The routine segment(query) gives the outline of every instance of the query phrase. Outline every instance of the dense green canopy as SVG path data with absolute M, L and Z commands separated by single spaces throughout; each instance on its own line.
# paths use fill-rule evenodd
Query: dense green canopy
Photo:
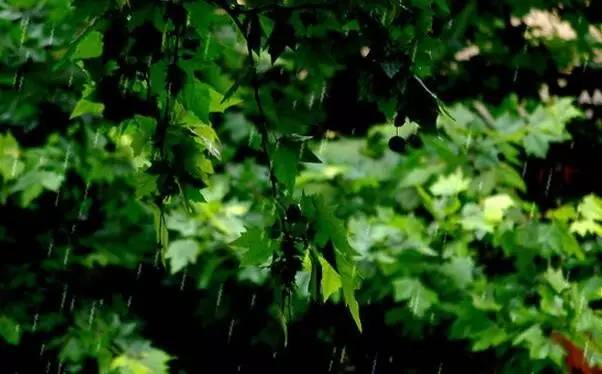
M 597 158 L 602 154 L 602 9 L 596 0 L 515 0 L 493 1 L 403 0 L 338 1 L 208 0 L 6 0 L 0 3 L 0 358 L 1 372 L 195 373 L 200 372 L 476 373 L 589 372 L 602 364 L 602 179 Z

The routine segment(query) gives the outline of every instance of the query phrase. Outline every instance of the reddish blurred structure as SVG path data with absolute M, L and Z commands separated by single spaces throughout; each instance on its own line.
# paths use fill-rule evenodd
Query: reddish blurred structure
M 602 368 L 596 367 L 591 367 L 587 361 L 583 350 L 578 347 L 569 339 L 557 331 L 553 331 L 551 334 L 551 339 L 563 346 L 567 353 L 565 361 L 570 374 L 602 374 Z

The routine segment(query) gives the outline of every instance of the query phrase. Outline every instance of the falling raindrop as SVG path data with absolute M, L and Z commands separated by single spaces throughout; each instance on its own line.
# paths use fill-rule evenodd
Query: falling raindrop
M 342 350 L 341 351 L 339 362 L 340 363 L 342 364 L 345 359 L 346 351 L 346 346 L 343 346 Z
M 216 302 L 215 312 L 217 313 L 217 311 L 221 303 L 221 301 L 223 290 L 223 284 L 221 284 L 219 289 L 218 292 Z
M 48 247 L 47 257 L 50 257 L 52 253 L 54 245 L 54 243 L 52 239 L 51 240 Z
M 230 343 L 233 332 L 234 326 L 236 322 L 235 318 L 230 321 L 228 332 L 228 336 L 227 343 L 228 345 Z
M 371 374 L 375 374 L 376 370 L 377 363 L 378 357 L 378 353 L 376 353 L 374 358 L 373 360 Z
M 333 346 L 332 357 L 329 362 L 329 365 L 328 372 L 331 372 L 332 370 L 336 355 L 337 351 L 336 345 L 334 348 Z
M 93 301 L 90 311 L 88 321 L 88 327 L 91 328 L 95 313 L 96 307 L 96 301 Z
M 440 363 L 437 374 L 441 374 L 443 369 L 443 363 Z
M 29 18 L 23 18 L 21 21 L 21 26 L 22 30 L 20 40 L 20 47 L 22 47 L 25 41 L 27 35 L 27 31 L 29 24 Z
M 44 355 L 46 346 L 45 345 L 43 342 L 41 345 L 40 352 L 40 354 L 38 355 L 42 356 Z
M 37 328 L 38 319 L 39 317 L 39 313 L 36 313 L 34 316 L 34 320 L 32 326 L 32 332 L 35 332 Z
M 417 313 L 418 308 L 420 300 L 420 299 L 417 294 L 411 300 L 411 308 L 416 315 Z
M 129 310 L 132 302 L 132 298 L 131 294 L 128 298 L 127 303 L 126 305 L 128 310 Z
M 56 208 L 58 205 L 58 204 L 60 196 L 60 187 L 57 191 L 54 204 Z
M 250 309 L 253 309 L 255 305 L 256 299 L 256 294 L 253 294 L 251 300 L 250 305 Z
M 55 30 L 55 26 L 53 25 L 50 31 L 49 41 L 48 42 L 48 46 L 52 46 L 54 43 Z
M 545 193 L 546 198 L 549 194 L 550 187 L 553 173 L 552 174 L 552 169 L 550 169 L 549 172 L 546 184 Z
M 95 133 L 95 136 L 93 142 L 93 147 L 96 148 L 98 144 L 100 133 L 99 129 L 97 129 Z
M 70 143 L 67 147 L 65 155 L 65 158 L 63 164 L 63 169 L 66 170 L 68 166 L 69 161 L 71 154 L 71 145 Z
M 80 220 L 84 220 L 86 217 L 85 213 L 84 215 L 85 204 L 87 200 L 88 194 L 89 192 L 90 182 L 87 182 L 86 185 L 83 198 L 78 214 L 78 219 Z
M 182 279 L 180 285 L 180 291 L 183 291 L 185 283 L 185 282 L 187 275 L 187 269 L 184 269 Z
M 256 131 L 255 128 L 251 128 L 250 133 L 249 131 L 249 136 L 248 145 L 250 146 L 253 142 L 256 135 Z
M 320 103 L 321 105 L 325 97 L 326 93 L 326 85 L 325 83 L 322 87 L 320 95 Z
M 60 305 L 60 309 L 61 311 L 63 310 L 66 299 L 67 294 L 67 290 L 68 286 L 64 284 L 63 291 Z
M 205 43 L 203 51 L 203 57 L 204 59 L 208 56 L 209 48 L 211 41 L 211 33 L 207 33 L 205 40 Z
M 528 166 L 528 162 L 525 162 L 523 165 L 522 172 L 521 174 L 523 179 L 525 178 L 527 171 Z
M 70 303 L 69 311 L 72 312 L 73 312 L 76 300 L 76 298 L 77 297 L 73 296 Z
M 326 139 L 322 139 L 320 142 L 320 145 L 318 149 L 318 154 L 323 154 L 323 152 L 326 146 Z
M 311 110 L 313 106 L 315 98 L 315 96 L 312 92 L 312 94 L 310 94 L 308 102 L 308 108 Z
M 136 276 L 136 281 L 140 279 L 142 271 L 143 264 L 141 262 L 138 266 Z
M 164 52 L 166 41 L 167 27 L 168 25 L 166 24 L 163 29 L 162 33 L 161 46 L 161 51 Z
M 64 258 L 63 263 L 64 266 L 68 265 L 67 264 L 71 249 L 68 245 L 68 247 L 66 249 Z
M 17 166 L 17 162 L 18 162 L 17 158 L 14 158 L 12 165 L 11 172 L 11 177 L 14 178 L 16 174 Z

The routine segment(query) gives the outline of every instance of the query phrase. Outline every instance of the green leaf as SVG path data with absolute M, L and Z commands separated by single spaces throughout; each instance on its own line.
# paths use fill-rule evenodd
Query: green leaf
M 267 237 L 265 230 L 257 227 L 250 227 L 237 239 L 231 243 L 231 246 L 246 249 L 246 251 L 241 254 L 241 266 L 257 266 L 265 264 L 270 259 L 274 252 L 278 250 L 278 246 L 276 242 Z
M 405 187 L 422 185 L 428 181 L 431 177 L 444 169 L 444 165 L 430 165 L 420 166 L 413 168 L 405 175 L 400 183 L 400 187 Z
M 342 287 L 341 277 L 331 265 L 321 256 L 318 258 L 322 268 L 322 275 L 321 284 L 323 300 L 324 302 L 327 301 L 330 296 L 337 291 Z
M 524 331 L 513 340 L 513 345 L 525 345 L 529 350 L 529 357 L 535 360 L 542 360 L 548 358 L 550 358 L 559 364 L 564 353 L 559 345 L 552 342 L 549 338 L 544 335 L 540 325 L 536 324 Z
M 314 198 L 314 205 L 316 209 L 317 230 L 315 240 L 318 247 L 323 247 L 327 242 L 330 239 L 338 250 L 345 254 L 353 255 L 353 251 L 348 242 L 347 231 L 341 220 L 336 217 L 332 208 L 322 199 L 318 198 Z
M 314 196 L 310 198 L 305 195 L 302 199 L 302 204 L 303 212 L 316 221 L 316 234 L 314 240 L 317 247 L 323 248 L 329 240 L 333 243 L 335 248 L 336 270 L 340 276 L 343 290 L 343 297 L 348 308 L 359 330 L 362 331 L 362 326 L 359 311 L 359 305 L 355 297 L 355 291 L 358 287 L 358 275 L 353 256 L 355 252 L 348 242 L 347 231 L 342 221 L 336 217 L 332 208 L 322 199 Z
M 505 211 L 509 208 L 514 205 L 514 202 L 510 196 L 506 194 L 500 194 L 489 197 L 485 199 L 483 204 L 484 208 L 483 213 L 485 220 L 496 223 L 502 221 Z
M 181 93 L 182 99 L 182 103 L 187 110 L 189 110 L 204 123 L 209 124 L 209 116 L 211 100 L 211 96 L 209 86 L 196 79 L 192 79 L 188 78 Z
M 570 205 L 564 205 L 556 209 L 548 210 L 546 213 L 546 217 L 550 219 L 556 220 L 562 222 L 567 222 L 573 219 L 578 215 L 574 207 Z
M 474 263 L 471 257 L 453 257 L 450 261 L 442 265 L 441 268 L 442 272 L 452 279 L 456 285 L 461 288 L 465 287 L 473 281 L 473 277 Z
M 42 193 L 44 188 L 56 192 L 64 179 L 63 175 L 51 171 L 33 170 L 22 175 L 12 187 L 11 192 L 23 191 L 30 196 L 25 200 L 30 201 Z
M 196 30 L 200 37 L 204 37 L 208 34 L 209 26 L 211 22 L 211 18 L 213 15 L 214 8 L 206 2 L 202 1 L 197 1 L 193 2 L 189 2 L 183 3 L 188 13 L 189 17 L 190 23 Z
M 278 180 L 285 186 L 287 191 L 292 192 L 294 188 L 297 172 L 297 168 L 300 156 L 300 151 L 301 143 L 294 142 L 281 139 L 274 153 L 273 158 L 274 172 Z
M 104 103 L 98 103 L 94 102 L 81 98 L 76 104 L 70 116 L 70 120 L 76 118 L 86 114 L 90 114 L 98 116 L 101 116 L 104 110 Z
M 169 368 L 167 364 L 171 359 L 169 355 L 162 351 L 154 348 L 150 348 L 142 351 L 143 352 L 133 352 L 136 354 L 124 353 L 114 358 L 111 362 L 110 368 L 124 374 L 165 374 L 169 373 Z
M 20 341 L 21 336 L 21 332 L 18 323 L 9 317 L 2 315 L 0 318 L 0 336 L 9 344 L 14 345 L 18 345 Z
M 550 286 L 558 293 L 560 293 L 570 287 L 570 285 L 563 275 L 562 270 L 560 269 L 555 270 L 549 267 L 546 272 L 543 276 Z
M 433 195 L 444 196 L 449 196 L 454 195 L 466 190 L 470 183 L 470 179 L 464 177 L 461 169 L 457 169 L 454 173 L 447 176 L 440 176 L 436 182 L 430 187 L 430 190 Z
M 360 317 L 359 309 L 359 305 L 355 296 L 355 290 L 357 287 L 355 283 L 355 275 L 345 274 L 342 278 L 343 295 L 346 304 L 359 331 L 362 332 L 362 325 Z
M 139 173 L 134 174 L 133 178 L 135 182 L 135 194 L 136 198 L 140 199 L 147 196 L 151 196 L 157 192 L 157 176 L 146 173 L 139 172 Z
M 90 31 L 83 37 L 81 39 L 77 45 L 73 54 L 71 57 L 73 59 L 85 59 L 94 58 L 98 57 L 102 55 L 103 45 L 103 36 L 100 32 L 96 31 Z
M 201 121 L 205 124 L 209 124 L 209 113 L 216 112 L 223 112 L 228 108 L 241 102 L 241 99 L 234 97 L 223 100 L 224 96 L 209 85 L 196 79 L 193 75 L 189 74 L 181 94 L 182 99 L 182 103 L 186 109 L 192 112 Z
M 398 278 L 393 282 L 394 292 L 394 301 L 404 301 L 409 300 L 409 304 L 408 306 L 412 312 L 419 317 L 423 317 L 426 311 L 438 301 L 438 295 L 433 291 L 425 287 L 418 279 L 410 278 Z
M 587 195 L 579 205 L 577 210 L 585 219 L 590 220 L 595 220 L 602 221 L 602 199 L 593 194 L 589 194 L 591 195 Z
M 6 180 L 10 180 L 18 177 L 24 171 L 24 163 L 19 159 L 21 152 L 19 145 L 13 135 L 9 131 L 5 134 L 0 134 L 0 175 Z
M 580 220 L 578 221 L 574 221 L 570 226 L 570 231 L 577 234 L 581 236 L 585 236 L 589 234 L 593 234 L 595 235 L 602 236 L 602 225 L 592 220 Z
M 449 7 L 448 2 L 447 0 L 434 0 L 434 3 L 446 14 L 448 14 L 450 11 Z
M 495 347 L 500 345 L 508 340 L 509 336 L 507 332 L 501 327 L 492 323 L 489 327 L 472 336 L 473 342 L 472 347 L 473 351 L 482 351 L 487 349 L 491 347 Z
M 220 144 L 219 139 L 214 129 L 210 126 L 205 124 L 199 123 L 193 123 L 188 125 L 188 129 L 195 135 L 195 141 L 203 145 L 211 155 L 218 159 L 221 159 L 221 148 Z
M 169 260 L 172 274 L 176 273 L 189 264 L 194 264 L 200 252 L 200 248 L 197 242 L 191 239 L 184 239 L 172 241 L 169 245 L 165 258 Z

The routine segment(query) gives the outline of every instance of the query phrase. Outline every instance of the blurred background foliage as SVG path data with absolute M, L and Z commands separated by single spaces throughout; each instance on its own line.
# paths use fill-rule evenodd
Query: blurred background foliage
M 284 2 L 263 1 L 7 0 L 0 2 L 0 243 L 0 354 L 3 372 L 162 373 L 232 372 L 417 373 L 591 372 L 602 365 L 602 181 L 598 159 L 602 152 L 602 23 L 600 2 L 584 0 L 448 1 L 444 0 Z M 402 137 L 392 152 L 389 139 Z

